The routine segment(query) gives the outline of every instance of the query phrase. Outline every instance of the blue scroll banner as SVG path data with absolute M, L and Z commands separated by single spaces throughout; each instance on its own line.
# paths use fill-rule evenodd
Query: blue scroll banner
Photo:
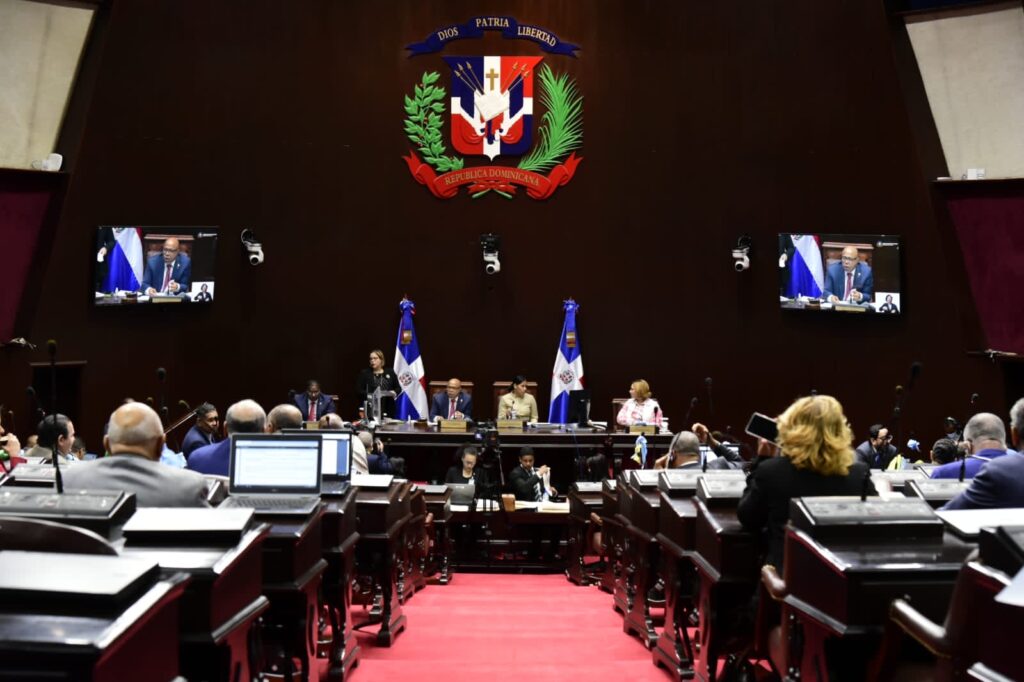
M 500 31 L 504 39 L 530 40 L 540 45 L 541 49 L 545 52 L 576 57 L 575 51 L 581 49 L 579 46 L 559 40 L 556 35 L 540 27 L 520 23 L 512 17 L 494 16 L 481 16 L 473 18 L 462 24 L 452 24 L 438 29 L 429 35 L 424 41 L 407 45 L 405 49 L 411 50 L 410 57 L 441 51 L 447 43 L 455 40 L 483 38 L 484 31 Z

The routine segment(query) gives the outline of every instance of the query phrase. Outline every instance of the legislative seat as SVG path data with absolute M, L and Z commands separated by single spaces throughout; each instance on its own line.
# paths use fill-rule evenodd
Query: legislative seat
M 445 392 L 447 387 L 448 381 L 430 381 L 428 384 L 428 391 L 431 398 L 436 394 Z M 472 396 L 474 384 L 472 381 L 461 381 L 462 391 L 471 396 Z
M 657 584 L 660 559 L 660 549 L 656 538 L 658 531 L 659 508 L 661 500 L 658 483 L 661 472 L 656 470 L 632 470 L 623 473 L 620 495 L 627 498 L 626 513 L 619 512 L 624 525 L 625 541 L 625 567 L 623 584 L 627 609 L 625 614 L 623 628 L 624 632 L 637 635 L 648 650 L 654 646 L 658 638 L 651 613 L 650 590 Z
M 116 548 L 106 540 L 90 530 L 44 520 L 6 516 L 0 516 L 0 550 L 13 550 L 78 554 L 117 555 Z
M 601 490 L 602 484 L 598 482 L 577 482 L 572 485 L 568 497 L 570 507 L 566 557 L 567 561 L 566 575 L 570 582 L 583 586 L 588 585 L 599 580 L 590 574 L 584 560 L 588 546 L 587 539 L 591 532 L 591 514 L 597 511 L 602 505 Z
M 876 673 L 879 679 L 887 679 L 895 667 L 899 647 L 892 631 L 897 629 L 917 641 L 935 656 L 934 668 L 926 672 L 933 679 L 961 679 L 968 676 L 972 666 L 978 662 L 991 672 L 1013 679 L 1024 678 L 1024 663 L 1018 650 L 1020 625 L 1024 620 L 1024 605 L 1016 598 L 1001 598 L 1000 594 L 1009 587 L 1014 575 L 1018 575 L 1024 566 L 1024 527 L 983 528 L 979 541 L 979 558 L 966 563 L 959 573 L 948 609 L 941 625 L 921 612 L 912 601 L 897 599 L 892 604 L 889 614 L 895 627 L 888 630 Z
M 493 399 L 491 415 L 497 415 L 497 412 L 501 397 L 511 391 L 511 381 L 497 381 L 492 383 L 492 397 Z M 526 382 L 527 393 L 534 396 L 535 400 L 538 396 L 538 387 L 537 382 L 531 381 Z M 538 408 L 540 407 L 538 400 Z
M 608 423 L 612 431 L 617 432 L 625 431 L 625 428 L 617 423 L 617 419 L 618 413 L 630 398 L 614 398 L 611 402 L 611 415 Z
M 958 573 L 974 545 L 953 536 L 924 499 L 916 498 L 809 497 L 791 500 L 790 525 L 786 528 L 783 579 L 786 586 L 783 611 L 788 630 L 787 640 L 779 645 L 787 653 L 786 668 L 803 681 L 838 675 L 842 679 L 864 679 L 872 660 L 878 657 L 891 602 L 907 595 L 929 618 L 938 618 L 945 614 Z
M 359 536 L 357 529 L 356 508 L 356 488 L 350 487 L 342 492 L 323 492 L 322 499 L 326 508 L 323 520 L 322 552 L 327 564 L 323 585 L 323 609 L 326 615 L 319 624 L 320 639 L 318 649 L 318 657 L 328 659 L 327 679 L 335 682 L 344 679 L 352 667 L 358 664 L 360 649 L 354 635 L 352 613 L 352 582 L 355 576 L 355 551 Z

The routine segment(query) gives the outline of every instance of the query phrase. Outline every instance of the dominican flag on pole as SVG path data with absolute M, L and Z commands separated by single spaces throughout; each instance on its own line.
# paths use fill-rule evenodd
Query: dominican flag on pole
M 107 275 L 103 284 L 103 292 L 110 293 L 118 290 L 125 291 L 139 291 L 143 280 L 144 262 L 143 248 L 140 229 L 128 227 L 113 228 L 114 240 L 114 245 L 106 257 L 109 266 Z
M 578 342 L 576 326 L 576 315 L 579 306 L 572 298 L 564 302 L 565 319 L 552 375 L 551 400 L 548 421 L 552 423 L 566 423 L 568 418 L 569 391 L 583 389 L 583 375 L 584 377 L 581 353 Z
M 786 297 L 793 298 L 804 296 L 812 298 L 821 298 L 824 288 L 824 278 L 823 263 L 819 244 L 816 235 L 791 235 L 794 251 L 790 265 L 790 278 L 787 284 Z
M 415 312 L 415 304 L 406 298 L 399 303 L 402 315 L 399 327 L 394 365 L 394 370 L 403 391 L 397 398 L 397 419 L 426 419 L 428 414 L 427 386 L 423 364 L 413 324 L 413 316 Z

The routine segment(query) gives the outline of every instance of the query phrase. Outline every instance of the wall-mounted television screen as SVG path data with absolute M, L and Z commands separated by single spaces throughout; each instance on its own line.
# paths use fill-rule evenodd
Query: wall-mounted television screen
M 166 303 L 211 303 L 215 296 L 215 273 L 217 230 L 211 227 L 163 227 L 99 226 L 92 255 L 95 262 L 95 304 L 112 305 Z
M 898 314 L 902 313 L 900 237 L 888 235 L 843 234 L 807 234 L 785 233 L 779 235 L 779 251 L 780 301 L 782 308 L 862 313 Z

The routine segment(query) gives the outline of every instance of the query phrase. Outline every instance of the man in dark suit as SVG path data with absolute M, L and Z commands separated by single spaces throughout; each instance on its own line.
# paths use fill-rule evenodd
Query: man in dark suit
M 319 382 L 314 379 L 307 381 L 306 392 L 295 395 L 294 401 L 305 421 L 317 421 L 326 414 L 337 413 L 332 397 L 322 394 Z
M 186 459 L 198 448 L 215 443 L 218 439 L 219 415 L 216 407 L 209 403 L 204 403 L 196 409 L 196 422 L 186 435 L 182 443 L 182 453 Z
M 521 449 L 519 455 L 519 465 L 509 473 L 509 484 L 518 501 L 541 502 L 547 497 L 557 497 L 557 490 L 552 487 L 544 489 L 543 477 L 550 472 L 547 465 L 534 469 L 534 451 L 528 446 Z M 544 533 L 544 527 L 539 525 L 530 526 L 531 541 L 527 559 L 532 561 L 539 559 Z M 561 536 L 560 526 L 548 526 L 547 534 L 549 539 L 546 560 L 550 561 L 556 558 Z
M 243 400 L 229 407 L 226 413 L 225 426 L 228 437 L 217 443 L 194 450 L 188 460 L 187 468 L 200 473 L 228 476 L 230 468 L 230 435 L 236 433 L 261 433 L 265 431 L 266 415 L 262 407 L 253 400 Z
M 107 434 L 104 438 L 104 447 L 110 456 L 69 467 L 63 472 L 64 484 L 69 489 L 121 490 L 135 494 L 138 507 L 206 507 L 207 484 L 203 477 L 195 473 L 160 464 L 159 460 L 165 443 L 162 425 L 156 411 L 142 403 L 133 402 L 121 406 L 110 417 Z
M 185 254 L 180 252 L 180 244 L 178 239 L 172 237 L 165 240 L 161 253 L 147 259 L 142 286 L 144 293 L 151 296 L 155 294 L 176 295 L 185 293 L 189 290 L 191 282 L 191 267 L 190 258 Z
M 432 421 L 439 419 L 459 419 L 472 420 L 472 401 L 471 396 L 462 391 L 461 381 L 455 377 L 448 381 L 445 393 L 436 393 L 432 398 L 428 418 Z
M 1024 507 L 1024 453 L 1009 451 L 1004 455 L 984 464 L 967 489 L 942 508 L 947 510 L 989 508 Z M 1019 450 L 1024 433 L 1024 397 L 1015 403 L 1010 412 L 1011 423 L 1010 434 L 1013 447 Z M 965 429 L 965 438 L 970 432 L 970 421 Z
M 854 245 L 844 247 L 840 262 L 829 265 L 826 275 L 823 296 L 827 301 L 832 302 L 870 303 L 873 293 L 873 281 L 872 268 L 860 260 L 858 250 Z
M 885 470 L 898 452 L 897 448 L 890 444 L 892 439 L 888 429 L 881 424 L 873 424 L 869 430 L 869 439 L 860 444 L 855 450 L 857 460 L 867 464 L 869 468 Z

